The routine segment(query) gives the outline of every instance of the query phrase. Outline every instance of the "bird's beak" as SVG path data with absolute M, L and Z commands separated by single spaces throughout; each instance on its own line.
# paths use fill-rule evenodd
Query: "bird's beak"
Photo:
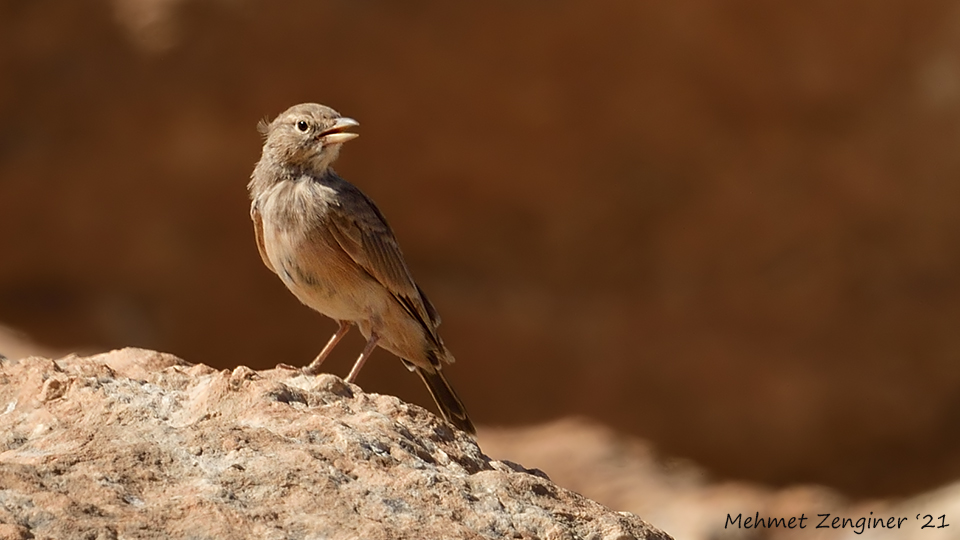
M 335 124 L 321 133 L 319 138 L 326 144 L 337 144 L 346 142 L 359 136 L 359 134 L 344 131 L 353 127 L 359 126 L 359 122 L 351 118 L 346 117 L 342 117 L 336 120 Z

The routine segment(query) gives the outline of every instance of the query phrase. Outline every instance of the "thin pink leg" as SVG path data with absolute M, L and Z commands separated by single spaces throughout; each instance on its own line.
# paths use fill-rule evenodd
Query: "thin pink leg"
M 372 334 L 356 362 L 350 372 L 346 380 L 348 383 L 354 383 L 360 371 L 367 359 L 372 353 L 376 346 L 379 338 L 376 334 Z
M 309 375 L 315 375 L 319 373 L 320 366 L 326 359 L 337 344 L 350 329 L 352 325 L 346 321 L 338 321 L 339 326 L 336 332 L 330 339 L 323 349 L 319 354 L 307 367 L 303 368 L 303 372 Z

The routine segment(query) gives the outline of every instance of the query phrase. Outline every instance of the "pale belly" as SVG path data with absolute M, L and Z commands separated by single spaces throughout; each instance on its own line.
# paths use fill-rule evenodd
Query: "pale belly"
M 339 320 L 347 320 L 360 323 L 376 318 L 376 314 L 382 312 L 386 294 L 381 285 L 370 277 L 361 269 L 326 235 L 307 236 L 269 227 L 265 225 L 264 234 L 267 254 L 278 275 L 287 287 L 301 302 L 324 315 Z
M 312 207 L 308 213 L 316 220 L 311 227 L 278 210 L 290 207 L 292 200 L 278 206 L 278 199 L 269 196 L 261 207 L 265 253 L 273 268 L 289 290 L 305 305 L 332 319 L 355 322 L 363 335 L 368 338 L 374 333 L 381 339 L 377 344 L 400 357 L 422 366 L 430 365 L 425 353 L 428 347 L 425 330 L 418 321 L 405 312 L 401 305 L 386 288 L 358 265 L 339 245 L 323 224 L 324 207 Z M 296 199 L 295 188 L 282 195 L 292 195 Z

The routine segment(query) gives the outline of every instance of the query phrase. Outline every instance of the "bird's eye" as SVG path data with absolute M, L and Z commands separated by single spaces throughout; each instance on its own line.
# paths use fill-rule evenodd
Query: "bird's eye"
M 298 130 L 302 132 L 306 132 L 307 131 L 309 126 L 307 122 L 302 120 L 296 123 L 296 125 Z

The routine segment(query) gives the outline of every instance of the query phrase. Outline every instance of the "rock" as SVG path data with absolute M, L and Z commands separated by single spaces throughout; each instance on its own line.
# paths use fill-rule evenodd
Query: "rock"
M 780 489 L 742 481 L 717 481 L 704 469 L 688 461 L 662 457 L 644 440 L 620 433 L 586 418 L 566 418 L 546 424 L 516 428 L 486 428 L 480 430 L 479 437 L 485 451 L 491 457 L 509 456 L 513 459 L 536 464 L 548 472 L 553 481 L 612 508 L 637 513 L 649 518 L 678 538 L 697 540 L 740 537 L 724 525 L 728 513 L 750 515 L 756 512 L 763 516 L 814 516 L 819 513 L 850 516 L 867 515 L 870 510 L 881 511 L 890 504 L 876 505 L 864 510 L 855 508 L 839 494 L 824 486 L 796 485 Z M 774 529 L 762 531 L 767 539 L 798 538 L 793 530 Z M 820 538 L 812 527 L 801 532 L 804 538 Z
M 287 369 L 218 371 L 204 365 L 193 365 L 168 354 L 138 349 L 125 349 L 89 357 L 71 356 L 56 360 L 36 356 L 0 363 L 0 538 L 129 538 L 388 539 L 417 538 L 667 539 L 671 537 L 632 514 L 614 511 L 556 485 L 536 471 L 485 456 L 472 438 L 454 429 L 425 410 L 390 396 L 368 394 L 332 375 L 308 377 Z

